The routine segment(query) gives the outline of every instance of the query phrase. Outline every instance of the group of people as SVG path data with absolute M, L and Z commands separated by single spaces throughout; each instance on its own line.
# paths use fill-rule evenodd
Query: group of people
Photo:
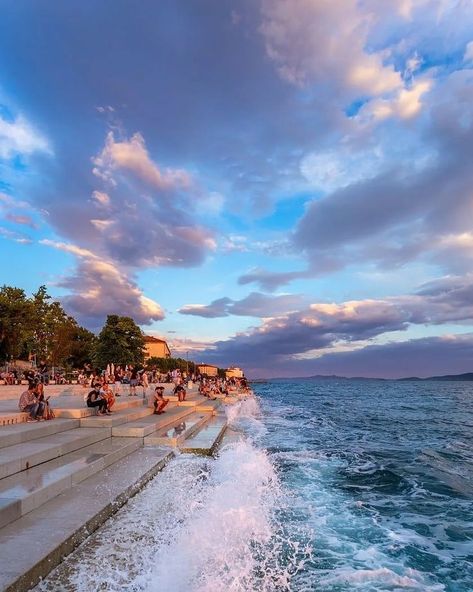
M 115 395 L 112 390 L 109 383 L 106 381 L 101 382 L 96 382 L 93 386 L 92 390 L 88 393 L 85 399 L 87 407 L 96 409 L 98 414 L 109 415 L 112 413 L 112 408 L 116 400 Z
M 54 418 L 54 413 L 49 403 L 49 397 L 45 397 L 44 390 L 44 384 L 38 380 L 31 380 L 28 385 L 28 389 L 21 394 L 19 401 L 19 408 L 21 412 L 27 412 L 29 415 L 26 422 L 40 421 L 43 420 L 49 420 Z

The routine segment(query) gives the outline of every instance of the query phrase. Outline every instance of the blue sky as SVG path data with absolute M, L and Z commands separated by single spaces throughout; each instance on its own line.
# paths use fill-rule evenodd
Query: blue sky
M 146 332 L 167 339 L 174 353 L 223 366 L 242 365 L 251 377 L 326 374 L 381 376 L 424 375 L 473 371 L 473 4 L 447 0 L 263 0 L 178 2 L 124 1 L 50 3 L 44 0 L 31 3 L 6 1 L 0 7 L 0 261 L 3 282 L 32 292 L 43 283 L 83 325 L 98 331 L 108 313 L 132 315 Z

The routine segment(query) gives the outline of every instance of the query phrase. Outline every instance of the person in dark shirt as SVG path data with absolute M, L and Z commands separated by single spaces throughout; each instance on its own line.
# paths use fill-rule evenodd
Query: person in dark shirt
M 174 389 L 174 394 L 178 396 L 178 401 L 181 402 L 185 401 L 186 396 L 186 392 L 183 386 L 181 385 L 177 385 Z
M 164 387 L 158 385 L 155 389 L 154 402 L 153 400 L 154 408 L 154 414 L 161 414 L 165 412 L 164 409 L 167 405 L 169 403 L 169 399 L 166 399 L 163 397 Z

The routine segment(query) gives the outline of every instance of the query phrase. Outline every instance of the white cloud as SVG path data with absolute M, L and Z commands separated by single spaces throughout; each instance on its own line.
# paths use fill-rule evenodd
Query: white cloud
M 47 140 L 21 115 L 13 121 L 8 121 L 0 116 L 0 157 L 5 159 L 10 158 L 16 154 L 29 155 L 36 152 L 41 152 L 50 153 L 51 150 Z

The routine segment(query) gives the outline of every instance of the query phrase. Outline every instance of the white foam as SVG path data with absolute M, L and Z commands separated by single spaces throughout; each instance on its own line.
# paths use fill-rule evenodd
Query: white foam
M 279 526 L 275 518 L 275 509 L 281 506 L 283 495 L 274 469 L 266 454 L 245 440 L 225 447 L 212 469 L 206 488 L 202 506 L 182 524 L 173 540 L 165 547 L 160 550 L 147 588 L 148 592 L 171 590 L 178 592 L 220 592 L 224 590 L 235 592 L 289 590 L 291 575 L 296 569 L 295 560 L 286 554 L 283 562 L 281 554 L 284 543 L 278 534 Z

